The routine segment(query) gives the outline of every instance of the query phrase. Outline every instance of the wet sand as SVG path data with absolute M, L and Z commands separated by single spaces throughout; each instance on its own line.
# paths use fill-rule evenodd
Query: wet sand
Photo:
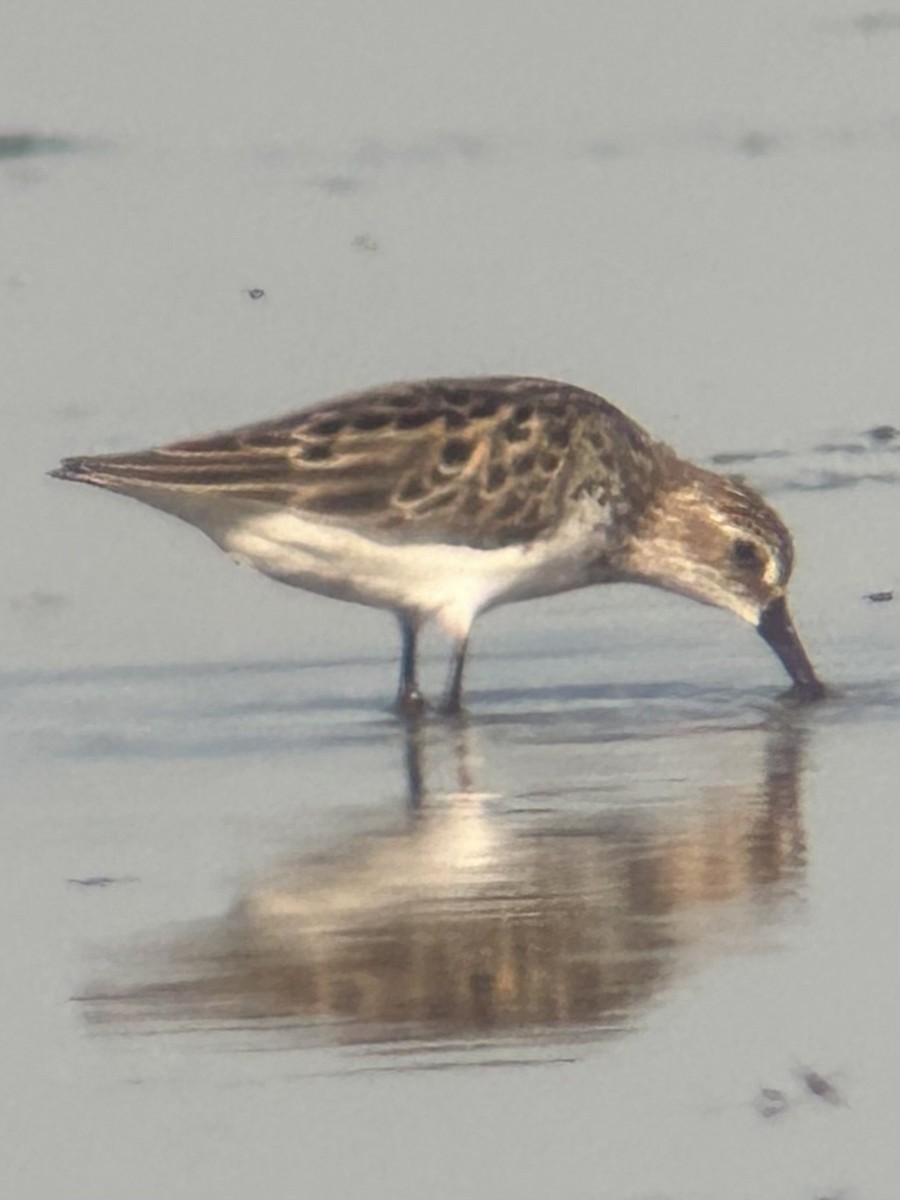
M 468 46 L 469 88 L 424 89 L 424 59 L 397 49 L 398 6 L 376 27 L 361 8 L 348 26 L 317 15 L 306 75 L 246 27 L 247 72 L 220 73 L 179 59 L 153 105 L 104 72 L 65 110 L 66 37 L 86 63 L 94 51 L 63 23 L 45 48 L 61 97 L 14 104 L 0 164 L 0 320 L 8 346 L 1 399 L 7 436 L 0 721 L 5 827 L 2 851 L 3 1194 L 20 1200 L 278 1196 L 609 1200 L 894 1200 L 898 1186 L 898 702 L 898 501 L 898 127 L 888 84 L 900 40 L 863 8 L 826 21 L 814 5 L 725 18 L 709 3 L 682 24 L 624 9 L 556 23 L 520 15 L 518 52 L 490 73 L 489 17 L 474 48 L 462 18 L 448 18 L 440 79 Z M 126 501 L 46 479 L 60 455 L 135 447 L 281 412 L 344 390 L 399 377 L 512 370 L 561 376 L 604 393 L 686 455 L 747 477 L 773 501 L 797 536 L 794 616 L 832 698 L 813 708 L 787 703 L 780 667 L 754 632 L 722 614 L 638 588 L 595 589 L 489 615 L 476 629 L 467 718 L 405 728 L 388 714 L 398 646 L 387 617 L 291 592 L 232 566 L 193 530 Z M 109 34 L 123 70 L 142 54 L 139 18 Z M 426 687 L 438 692 L 446 647 L 428 642 Z M 357 64 L 357 87 L 334 99 L 335 63 Z M 297 101 L 289 119 L 276 102 L 278 78 Z M 372 62 L 390 65 L 399 90 L 379 83 Z M 543 100 L 526 83 L 543 63 Z M 218 51 L 242 39 L 216 28 Z

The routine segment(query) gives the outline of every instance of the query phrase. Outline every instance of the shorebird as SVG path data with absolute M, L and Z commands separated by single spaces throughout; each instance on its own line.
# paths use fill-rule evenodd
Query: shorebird
M 478 614 L 502 605 L 601 583 L 628 582 L 652 585 L 731 611 L 754 626 L 780 659 L 800 697 L 818 700 L 825 692 L 792 624 L 785 595 L 794 559 L 791 535 L 776 513 L 745 483 L 686 462 L 608 401 L 581 388 L 539 377 L 485 377 L 399 383 L 348 395 L 279 418 L 139 452 L 68 458 L 51 475 L 122 493 L 194 524 L 237 562 L 294 587 L 391 611 L 403 637 L 397 709 L 411 714 L 425 705 L 417 681 L 417 637 L 425 623 L 435 618 L 454 642 L 454 650 L 444 709 L 459 710 L 469 633 Z

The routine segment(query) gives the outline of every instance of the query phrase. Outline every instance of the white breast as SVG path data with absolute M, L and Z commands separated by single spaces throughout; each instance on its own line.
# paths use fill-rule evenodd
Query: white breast
M 184 496 L 175 504 L 171 492 L 159 506 L 199 527 L 235 560 L 278 580 L 326 596 L 406 613 L 422 622 L 436 617 L 452 637 L 465 637 L 476 615 L 487 608 L 584 586 L 604 577 L 595 564 L 604 547 L 602 514 L 594 504 L 581 504 L 552 538 L 487 550 L 436 541 L 394 541 L 337 523 L 315 519 L 287 509 L 247 503 Z M 154 504 L 145 494 L 139 498 Z

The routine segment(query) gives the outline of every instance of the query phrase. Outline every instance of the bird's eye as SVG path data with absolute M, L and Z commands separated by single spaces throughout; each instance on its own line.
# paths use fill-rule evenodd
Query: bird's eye
M 757 569 L 762 566 L 762 557 L 756 544 L 748 540 L 738 539 L 732 544 L 732 556 L 734 561 L 739 567 L 747 569 Z

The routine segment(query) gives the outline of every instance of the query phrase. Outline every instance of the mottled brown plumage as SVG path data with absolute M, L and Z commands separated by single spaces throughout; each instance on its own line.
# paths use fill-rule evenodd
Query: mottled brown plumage
M 218 491 L 227 496 L 287 507 L 379 531 L 415 538 L 439 537 L 481 549 L 528 541 L 554 531 L 569 504 L 588 494 L 621 518 L 623 535 L 658 490 L 672 455 L 606 400 L 579 388 L 543 379 L 491 377 L 393 385 L 342 397 L 303 411 L 228 432 L 182 441 L 143 452 L 66 461 L 69 472 L 103 474 L 106 487 L 137 491 L 149 485 Z

